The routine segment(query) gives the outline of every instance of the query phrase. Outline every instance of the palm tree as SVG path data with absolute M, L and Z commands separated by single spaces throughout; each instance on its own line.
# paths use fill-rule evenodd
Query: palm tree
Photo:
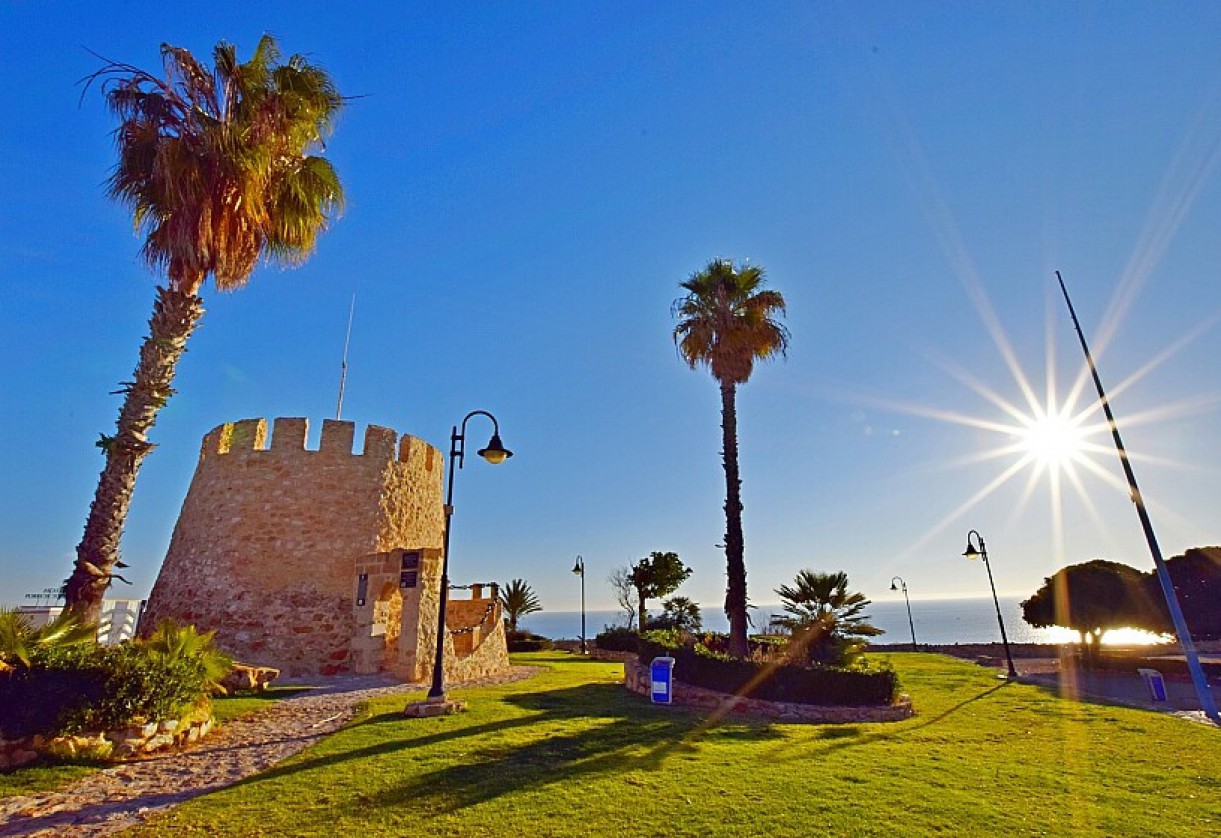
M 517 620 L 525 615 L 542 611 L 542 606 L 529 584 L 522 579 L 514 579 L 500 592 L 500 600 L 507 617 L 510 632 L 517 632 Z
M 165 271 L 165 287 L 158 287 L 150 327 L 132 381 L 121 386 L 125 397 L 114 434 L 98 440 L 106 459 L 65 594 L 67 608 L 93 623 L 98 621 L 102 599 L 119 566 L 119 540 L 142 459 L 154 448 L 148 437 L 159 410 L 171 396 L 176 365 L 203 312 L 200 290 L 210 274 L 218 291 L 236 290 L 247 281 L 260 258 L 283 265 L 301 264 L 313 251 L 319 234 L 342 206 L 342 187 L 329 161 L 309 153 L 321 148 L 344 101 L 327 73 L 296 54 L 284 64 L 274 38 L 264 35 L 249 61 L 239 65 L 234 46 L 221 41 L 214 49 L 214 68 L 210 73 L 185 49 L 162 44 L 164 79 L 124 63 L 109 62 L 87 79 L 86 86 L 99 81 L 106 103 L 121 123 L 115 133 L 118 161 L 108 183 L 108 196 L 131 210 L 135 228 L 145 236 L 141 254 L 152 269 Z
M 726 481 L 726 536 L 727 584 L 725 610 L 730 623 L 729 654 L 742 659 L 748 655 L 746 575 L 742 529 L 736 407 L 736 388 L 750 379 L 755 361 L 786 354 L 790 333 L 776 318 L 785 314 L 786 302 L 779 292 L 764 288 L 764 273 L 761 267 L 746 265 L 736 267 L 730 260 L 716 259 L 680 285 L 688 293 L 674 303 L 673 312 L 679 321 L 672 334 L 681 356 L 692 369 L 706 365 L 720 385 L 722 408 L 723 463 Z
M 843 664 L 860 653 L 865 638 L 880 635 L 882 631 L 867 622 L 869 617 L 862 612 L 872 602 L 860 592 L 848 593 L 848 576 L 845 572 L 821 573 L 806 569 L 797 573 L 794 586 L 783 585 L 776 589 L 787 615 L 774 618 L 772 623 L 789 629 L 793 636 L 791 655 L 823 663 Z

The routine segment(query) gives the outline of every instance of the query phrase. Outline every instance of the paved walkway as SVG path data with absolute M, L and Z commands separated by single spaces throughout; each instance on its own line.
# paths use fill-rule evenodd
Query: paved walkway
M 1020 659 L 1015 661 L 1022 682 L 1038 685 L 1069 699 L 1099 703 L 1118 704 L 1171 714 L 1192 720 L 1211 724 L 1204 715 L 1193 684 L 1189 679 L 1165 678 L 1166 701 L 1154 701 L 1142 677 L 1137 673 L 1093 672 L 1079 669 L 1061 670 L 1058 660 Z M 1209 684 L 1215 700 L 1221 706 L 1221 685 L 1214 680 Z
M 359 704 L 372 698 L 421 690 L 422 684 L 401 684 L 375 675 L 325 679 L 323 687 L 273 703 L 268 710 L 227 722 L 209 737 L 186 750 L 123 763 L 99 771 L 60 791 L 0 799 L 0 836 L 78 837 L 111 835 L 192 798 L 220 789 L 268 768 L 333 733 L 356 715 Z M 537 667 L 513 666 L 508 674 L 462 685 L 479 686 L 525 679 L 541 670 Z

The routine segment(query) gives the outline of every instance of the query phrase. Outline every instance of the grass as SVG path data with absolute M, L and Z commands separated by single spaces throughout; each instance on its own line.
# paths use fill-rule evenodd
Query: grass
M 16 796 L 37 794 L 56 790 L 67 786 L 86 775 L 105 767 L 105 763 L 82 760 L 55 760 L 43 758 L 38 761 L 11 772 L 0 771 L 0 799 Z M 268 708 L 272 703 L 311 688 L 308 687 L 272 687 L 263 693 L 213 698 L 213 714 L 219 724 Z
M 357 721 L 308 751 L 254 778 L 180 806 L 131 833 L 144 836 L 309 835 L 361 834 L 475 836 L 531 835 L 870 836 L 1017 835 L 1092 836 L 1191 836 L 1221 833 L 1221 798 L 1216 794 L 1215 767 L 1221 763 L 1221 734 L 1213 728 L 1146 711 L 1069 702 L 1034 686 L 998 682 L 989 670 L 943 656 L 904 654 L 891 658 L 919 712 L 914 719 L 892 724 L 796 725 L 737 720 L 710 727 L 698 712 L 654 706 L 620 687 L 621 667 L 553 652 L 515 657 L 517 661 L 547 665 L 546 674 L 515 684 L 454 692 L 471 703 L 469 713 L 449 717 L 410 720 L 399 717 L 405 698 L 376 699 Z

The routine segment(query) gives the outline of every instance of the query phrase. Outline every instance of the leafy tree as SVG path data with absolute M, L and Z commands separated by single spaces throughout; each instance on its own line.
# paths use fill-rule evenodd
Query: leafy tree
M 1087 660 L 1092 656 L 1104 632 L 1114 628 L 1138 628 L 1155 631 L 1163 630 L 1158 611 L 1144 584 L 1145 574 L 1125 564 L 1100 559 L 1065 567 L 1045 579 L 1044 583 L 1032 597 L 1021 604 L 1024 621 L 1035 627 L 1061 626 L 1078 631 Z
M 786 354 L 790 333 L 776 318 L 785 314 L 786 302 L 779 292 L 764 288 L 764 273 L 761 267 L 745 265 L 737 267 L 729 260 L 715 259 L 680 285 L 687 293 L 673 304 L 673 314 L 679 319 L 672 335 L 682 359 L 692 368 L 707 367 L 720 386 L 722 409 L 723 465 L 726 482 L 726 527 L 725 542 L 727 573 L 725 611 L 730 623 L 730 654 L 741 659 L 748 655 L 746 570 L 744 560 L 736 404 L 736 388 L 750 379 L 755 361 Z
M 500 593 L 500 601 L 509 625 L 509 631 L 516 632 L 518 619 L 526 615 L 542 611 L 542 606 L 531 586 L 522 579 L 513 579 Z
M 864 610 L 872 602 L 861 593 L 848 591 L 848 576 L 845 572 L 821 573 L 805 569 L 796 574 L 794 586 L 783 585 L 776 589 L 786 614 L 772 618 L 772 624 L 787 629 L 793 635 L 789 645 L 790 657 L 805 662 L 840 665 L 850 662 L 862 652 L 865 639 L 882 634 L 882 630 L 870 624 Z
M 632 566 L 630 573 L 630 580 L 637 594 L 639 626 L 643 629 L 648 623 L 646 605 L 647 599 L 662 598 L 675 591 L 694 572 L 683 564 L 677 553 L 655 551 Z
M 666 628 L 689 632 L 698 632 L 702 627 L 702 619 L 699 604 L 683 596 L 675 596 L 663 601 L 663 611 L 660 619 L 652 622 L 650 628 Z
M 220 292 L 242 287 L 261 258 L 284 265 L 300 264 L 313 252 L 319 235 L 343 201 L 341 185 L 329 161 L 309 153 L 320 148 L 344 102 L 327 73 L 297 54 L 284 63 L 274 38 L 263 36 L 248 63 L 238 63 L 235 47 L 222 41 L 213 51 L 214 68 L 209 72 L 185 49 L 162 44 L 164 78 L 126 64 L 110 61 L 87 80 L 99 83 L 108 106 L 120 122 L 115 133 L 118 161 L 108 183 L 109 197 L 130 209 L 135 227 L 145 235 L 142 253 L 151 268 L 165 272 L 166 284 L 157 289 L 149 335 L 142 347 L 132 381 L 121 386 L 124 397 L 115 435 L 100 437 L 105 462 L 65 594 L 68 609 L 96 624 L 103 598 L 119 562 L 119 543 L 141 462 L 154 446 L 148 438 L 158 412 L 171 396 L 176 366 L 204 310 L 199 293 L 209 275 Z
M 27 668 L 31 666 L 31 657 L 38 649 L 53 649 L 97 643 L 97 627 L 84 622 L 79 616 L 67 611 L 62 612 L 49 622 L 35 629 L 31 617 L 14 609 L 0 608 L 0 670 L 19 664 Z
M 629 631 L 634 628 L 637 610 L 636 590 L 631 578 L 631 568 L 625 566 L 614 569 L 609 575 L 608 580 L 616 597 L 616 601 L 624 613 L 626 620 L 626 627 Z
M 1221 640 L 1221 547 L 1188 548 L 1184 554 L 1169 559 L 1166 564 L 1186 621 L 1194 638 L 1202 640 Z M 1146 588 L 1160 615 L 1160 631 L 1171 632 L 1173 628 L 1160 584 L 1155 572 L 1150 571 L 1146 579 Z

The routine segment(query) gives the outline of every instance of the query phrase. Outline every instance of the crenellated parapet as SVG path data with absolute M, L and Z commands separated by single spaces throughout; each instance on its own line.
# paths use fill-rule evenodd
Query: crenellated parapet
M 424 469 L 432 471 L 440 455 L 439 451 L 419 438 L 406 434 L 400 435 L 393 429 L 370 424 L 365 431 L 362 448 L 358 453 L 353 451 L 356 427 L 354 422 L 328 419 L 323 420 L 318 449 L 310 451 L 307 447 L 309 423 L 307 418 L 277 418 L 273 420 L 269 438 L 267 419 L 251 418 L 222 424 L 204 435 L 200 453 L 201 463 L 213 457 L 237 453 L 266 452 L 273 454 L 310 454 L 333 457 L 362 457 L 383 461 L 394 461 L 405 464 L 422 457 Z

